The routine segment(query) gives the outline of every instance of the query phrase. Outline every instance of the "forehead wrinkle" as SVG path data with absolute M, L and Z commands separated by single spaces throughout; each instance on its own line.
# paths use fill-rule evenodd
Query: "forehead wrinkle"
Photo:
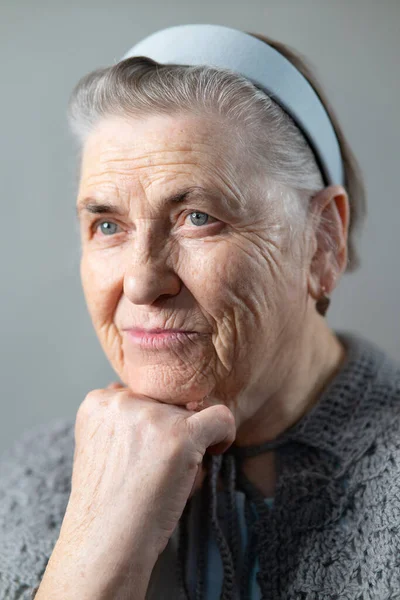
M 159 182 L 173 186 L 173 179 L 178 175 L 183 175 L 183 185 L 192 185 L 193 183 L 210 190 L 211 193 L 214 188 L 221 202 L 226 205 L 229 210 L 233 208 L 239 212 L 243 212 L 248 203 L 246 197 L 242 194 L 238 185 L 230 182 L 229 174 L 225 174 L 222 170 L 210 164 L 205 167 L 201 166 L 196 163 L 192 163 L 199 171 L 191 171 L 192 179 L 188 183 L 187 176 L 187 172 L 183 170 L 181 174 L 179 169 L 175 172 L 162 173 L 157 177 L 148 177 L 144 176 L 141 184 L 145 192 L 154 184 Z
M 91 148 L 86 156 L 88 165 L 86 178 L 83 172 L 83 178 L 88 185 L 96 185 L 99 178 L 105 177 L 118 193 L 120 188 L 128 189 L 128 193 L 132 193 L 130 175 L 136 172 L 141 174 L 134 180 L 142 186 L 143 191 L 153 183 L 162 180 L 163 175 L 175 177 L 181 168 L 185 176 L 191 167 L 195 168 L 196 183 L 200 183 L 197 168 L 202 176 L 205 172 L 208 185 L 216 186 L 226 199 L 228 204 L 232 209 L 232 199 L 236 209 L 243 210 L 248 200 L 237 180 L 239 171 L 243 171 L 243 164 L 234 164 L 238 160 L 227 160 L 224 154 L 218 151 L 224 144 L 218 143 L 214 145 L 209 142 L 199 141 L 191 142 L 185 139 L 172 149 L 165 149 L 166 138 L 161 139 L 158 148 L 154 148 L 154 138 L 148 143 L 144 142 L 144 146 L 148 148 L 144 153 L 137 155 L 136 149 L 132 148 L 132 144 L 124 143 L 116 147 L 102 147 L 96 135 L 91 141 L 101 169 L 99 173 L 90 173 L 90 168 L 93 163 Z M 232 152 L 228 152 L 229 159 L 233 159 Z M 206 132 L 201 132 L 202 139 L 206 136 Z M 179 160 L 175 159 L 177 154 L 181 155 Z M 210 146 L 213 150 L 210 156 Z M 107 140 L 112 145 L 112 140 Z M 118 156 L 126 152 L 123 156 Z
M 136 140 L 133 134 L 127 139 L 120 135 L 117 137 L 101 130 L 93 132 L 91 137 L 87 140 L 86 147 L 88 154 L 98 153 L 98 161 L 103 162 L 120 163 L 125 161 L 135 163 L 139 169 L 142 163 L 152 165 L 156 164 L 159 157 L 165 165 L 176 162 L 175 158 L 168 159 L 168 155 L 173 155 L 179 153 L 203 154 L 208 162 L 210 154 L 220 158 L 232 149 L 232 145 L 222 136 L 216 137 L 214 129 L 210 134 L 208 126 L 206 129 L 190 131 L 191 139 L 187 138 L 188 130 L 184 128 L 183 133 L 185 137 L 176 139 L 176 130 L 171 135 L 168 130 L 152 135 L 151 130 L 145 133 L 145 139 Z M 117 156 L 122 152 L 123 156 Z
M 99 195 L 107 198 L 111 195 L 118 198 L 124 205 L 127 198 L 129 207 L 133 197 L 138 195 L 149 200 L 157 198 L 157 193 L 153 186 L 161 190 L 160 199 L 166 195 L 165 186 L 171 189 L 171 195 L 177 189 L 197 185 L 209 189 L 211 194 L 214 188 L 222 204 L 227 206 L 230 210 L 234 209 L 240 214 L 244 209 L 247 203 L 238 186 L 233 183 L 228 176 L 224 176 L 221 170 L 208 165 L 206 169 L 197 164 L 189 162 L 185 164 L 177 163 L 175 169 L 166 171 L 161 165 L 156 168 L 148 168 L 149 172 L 143 169 L 134 180 L 127 172 L 121 171 L 94 173 L 88 177 L 82 187 L 85 191 L 81 190 L 79 196 L 90 194 L 90 189 L 95 188 Z M 189 169 L 192 165 L 196 170 Z
M 102 147 L 100 151 L 100 157 L 104 155 L 108 161 L 107 155 L 120 152 L 127 153 L 131 152 L 134 154 L 127 157 L 130 159 L 152 157 L 152 155 L 166 154 L 180 152 L 199 152 L 203 146 L 208 156 L 210 147 L 214 147 L 218 153 L 218 146 L 221 146 L 220 140 L 214 140 L 218 142 L 216 145 L 210 144 L 210 139 L 204 134 L 205 141 L 193 139 L 195 135 L 189 140 L 187 139 L 177 140 L 165 135 L 160 138 L 156 138 L 140 140 L 140 144 L 136 139 L 126 141 L 118 137 L 117 140 L 112 139 L 102 139 Z M 92 139 L 88 140 L 86 145 L 89 149 L 93 145 L 96 150 L 99 146 L 99 138 L 103 137 L 95 134 Z
M 101 169 L 100 173 L 104 174 L 108 172 L 118 175 L 125 175 L 128 173 L 150 169 L 154 172 L 158 172 L 162 171 L 166 168 L 177 167 L 188 167 L 192 166 L 201 168 L 203 164 L 207 168 L 209 163 L 208 156 L 205 165 L 203 161 L 196 161 L 196 153 L 191 152 L 191 156 L 186 157 L 179 160 L 172 156 L 170 160 L 166 160 L 166 155 L 172 151 L 164 151 L 160 157 L 160 152 L 156 152 L 150 153 L 159 157 L 159 161 L 149 160 L 149 155 L 139 157 L 135 156 L 131 157 L 127 156 L 102 159 L 100 156 L 99 166 Z M 88 158 L 88 165 L 84 164 L 82 171 L 82 178 L 86 177 L 91 178 L 90 170 L 93 163 L 93 159 Z M 96 175 L 96 163 L 93 175 Z M 90 175 L 85 175 L 88 170 Z M 103 155 L 107 152 L 108 151 L 103 151 Z
M 148 168 L 157 169 L 162 169 L 166 167 L 184 165 L 191 166 L 206 166 L 214 162 L 209 157 L 209 153 L 197 151 L 186 151 L 190 155 L 177 160 L 175 154 L 183 152 L 179 150 L 174 151 L 168 150 L 163 151 L 157 151 L 141 156 L 128 156 L 109 158 L 105 160 L 100 160 L 100 163 L 109 165 L 113 168 L 117 166 L 114 170 L 122 172 L 140 170 Z M 206 161 L 202 160 L 196 160 L 196 158 L 206 156 Z M 174 155 L 168 160 L 170 154 Z M 157 156 L 158 160 L 153 159 Z
M 248 203 L 248 199 L 242 191 L 241 186 L 236 182 L 237 174 L 233 172 L 235 170 L 230 168 L 226 171 L 223 169 L 218 169 L 215 165 L 211 165 L 210 171 L 211 171 L 213 180 L 217 179 L 219 182 L 219 186 L 223 194 L 228 193 L 228 197 L 235 200 L 235 207 L 244 210 Z

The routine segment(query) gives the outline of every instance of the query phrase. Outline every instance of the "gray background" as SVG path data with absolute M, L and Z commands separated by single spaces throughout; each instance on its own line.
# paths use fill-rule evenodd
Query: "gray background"
M 79 78 L 91 69 L 115 63 L 135 42 L 158 29 L 183 23 L 214 23 L 265 34 L 289 44 L 306 55 L 315 67 L 364 171 L 369 194 L 369 217 L 359 243 L 363 263 L 359 272 L 344 276 L 333 297 L 328 320 L 333 328 L 360 332 L 400 360 L 400 322 L 398 312 L 400 293 L 399 254 L 400 200 L 398 196 L 400 119 L 398 113 L 400 82 L 398 66 L 399 48 L 400 1 L 339 0 L 254 0 L 249 3 L 228 0 L 193 2 L 182 0 L 157 1 L 87 0 L 63 2 L 39 0 L 0 0 L 0 81 L 2 229 L 1 242 L 1 400 L 0 451 L 32 426 L 60 417 L 74 417 L 78 407 L 90 389 L 104 387 L 116 378 L 97 340 L 87 312 L 79 278 L 78 232 L 74 217 L 76 182 L 74 148 L 66 123 L 65 110 L 70 91 Z

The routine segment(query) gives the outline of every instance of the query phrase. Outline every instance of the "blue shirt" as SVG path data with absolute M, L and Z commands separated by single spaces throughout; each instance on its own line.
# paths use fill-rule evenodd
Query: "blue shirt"
M 223 581 L 223 566 L 218 547 L 213 535 L 210 535 L 208 541 L 207 564 L 207 572 L 205 584 L 205 600 L 219 600 Z M 188 568 L 187 577 L 189 588 L 191 592 L 191 596 L 194 597 L 196 582 L 197 548 L 197 538 L 195 532 L 196 519 L 198 519 L 199 497 L 193 497 L 194 502 L 189 521 L 189 555 L 187 563 Z M 242 542 L 241 548 L 239 549 L 238 564 L 239 576 L 241 572 L 245 550 L 247 545 L 248 535 L 245 518 L 244 509 L 244 504 L 245 496 L 242 491 L 236 490 L 236 498 Z M 251 600 L 260 600 L 262 595 L 255 577 L 260 567 L 256 558 L 250 580 L 250 596 Z M 227 527 L 222 514 L 220 516 L 220 525 L 226 537 L 227 534 Z M 219 506 L 223 505 L 224 500 L 222 491 L 217 492 Z M 265 498 L 264 501 L 270 508 L 273 504 L 273 498 Z M 252 503 L 254 515 L 257 516 L 256 509 Z

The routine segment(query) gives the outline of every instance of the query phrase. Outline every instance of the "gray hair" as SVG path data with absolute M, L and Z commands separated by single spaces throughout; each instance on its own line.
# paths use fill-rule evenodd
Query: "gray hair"
M 69 102 L 68 113 L 70 126 L 82 148 L 87 137 L 99 121 L 109 116 L 178 115 L 183 114 L 212 116 L 229 126 L 229 131 L 234 131 L 239 148 L 254 167 L 255 171 L 259 170 L 286 192 L 281 197 L 287 220 L 286 226 L 291 240 L 304 233 L 306 225 L 313 227 L 313 223 L 307 220 L 309 202 L 313 195 L 325 187 L 322 176 L 313 153 L 304 136 L 289 115 L 280 108 L 266 93 L 242 76 L 230 71 L 208 66 L 193 66 L 163 65 L 145 57 L 131 57 L 113 66 L 96 70 L 84 76 L 74 88 Z M 345 185 L 349 195 L 351 214 L 351 222 L 349 227 L 348 260 L 346 271 L 353 271 L 360 264 L 354 248 L 354 226 L 359 223 L 365 212 L 364 191 L 356 162 L 332 113 L 332 109 L 327 107 L 339 139 L 345 170 Z M 335 257 L 335 251 L 328 227 L 324 227 L 326 247 L 331 247 Z M 287 48 L 293 63 L 293 57 L 300 58 Z M 310 81 L 315 89 L 316 81 Z M 283 46 L 276 43 L 281 51 Z

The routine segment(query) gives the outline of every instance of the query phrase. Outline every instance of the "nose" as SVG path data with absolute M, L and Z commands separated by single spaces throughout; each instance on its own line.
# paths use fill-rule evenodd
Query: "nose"
M 173 296 L 178 295 L 181 289 L 181 281 L 170 265 L 168 265 L 167 254 L 168 250 L 167 245 L 163 239 L 159 236 L 144 235 L 135 240 L 133 255 L 125 272 L 124 281 L 124 293 L 128 299 L 135 304 L 140 305 L 151 305 L 158 299 L 163 296 Z

